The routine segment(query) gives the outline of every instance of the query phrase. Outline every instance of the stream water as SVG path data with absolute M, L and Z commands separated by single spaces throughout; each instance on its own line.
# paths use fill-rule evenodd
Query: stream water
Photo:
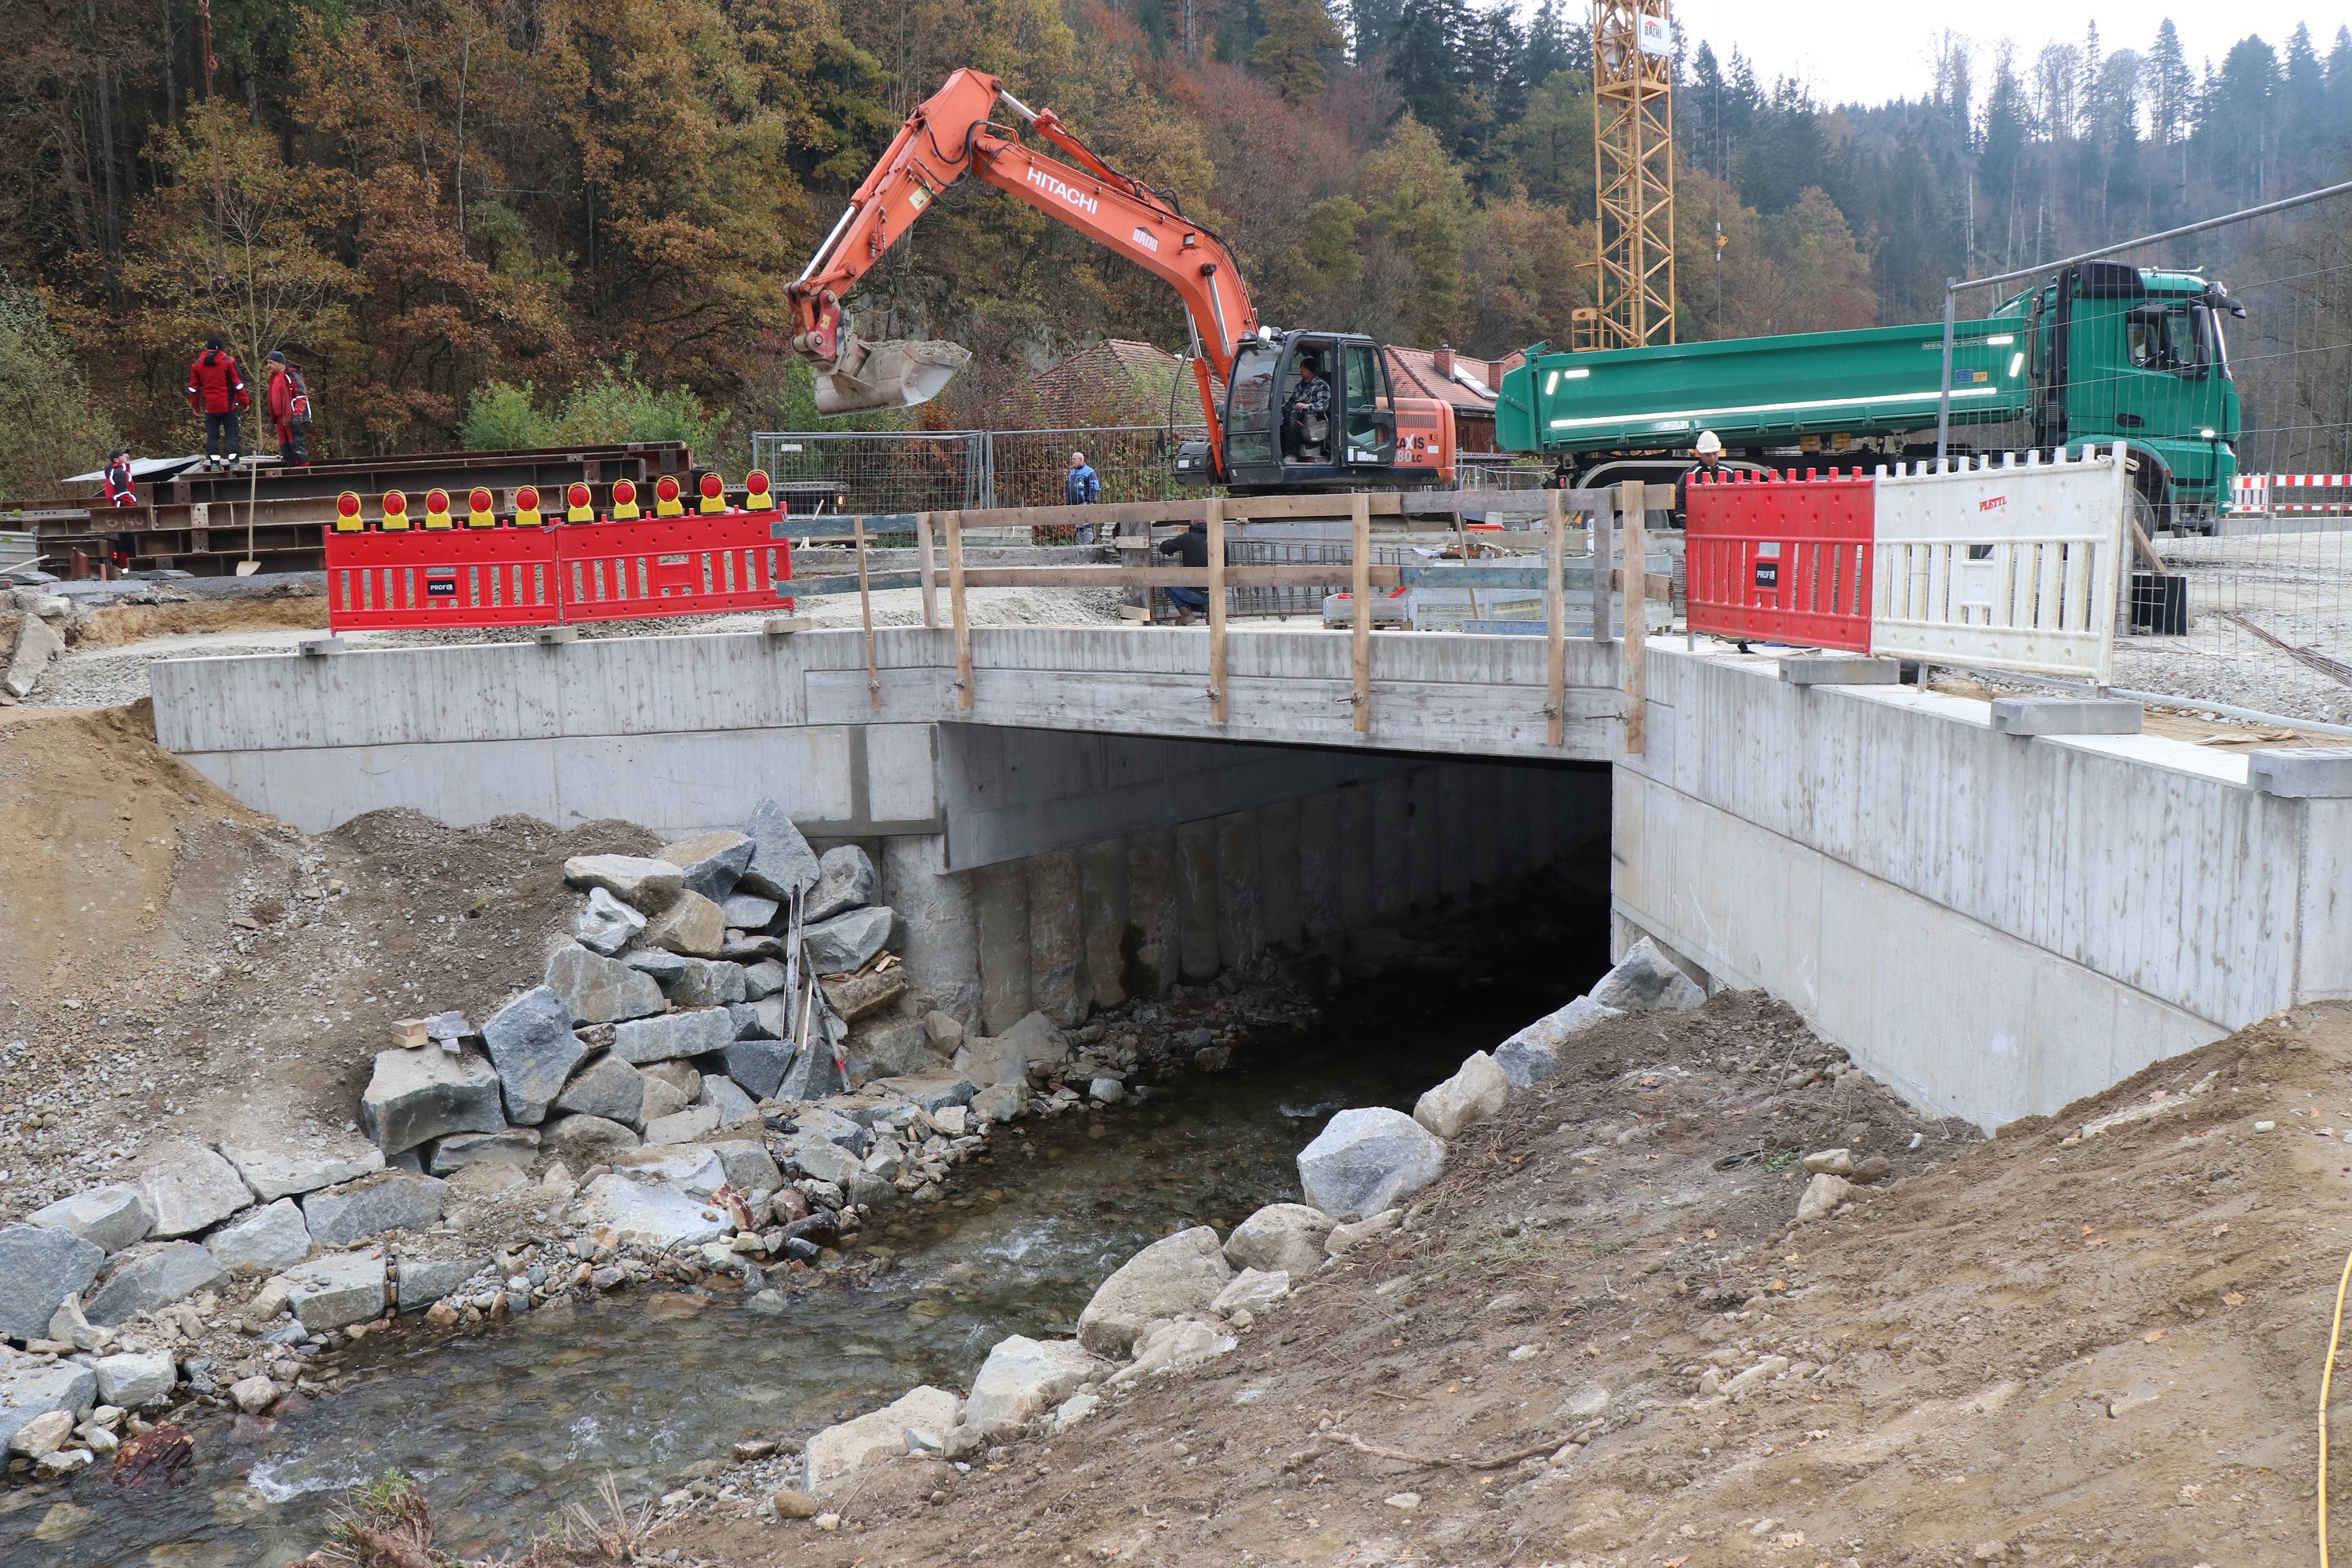
M 351 1348 L 331 1364 L 351 1385 L 273 1423 L 211 1417 L 196 1423 L 194 1480 L 152 1496 L 124 1495 L 96 1465 L 63 1490 L 0 1516 L 0 1559 L 14 1568 L 269 1568 L 311 1551 L 343 1489 L 396 1467 L 418 1478 L 436 1510 L 438 1545 L 465 1556 L 515 1545 L 611 1474 L 632 1503 L 676 1485 L 680 1470 L 749 1436 L 802 1436 L 925 1382 L 961 1389 L 994 1342 L 1008 1334 L 1066 1335 L 1096 1284 L 1139 1247 L 1193 1223 L 1228 1228 L 1261 1205 L 1299 1197 L 1295 1155 L 1335 1110 L 1356 1104 L 1404 1107 L 1460 1061 L 1587 987 L 1606 965 L 1599 931 L 1550 929 L 1488 949 L 1488 977 L 1465 983 L 1406 973 L 1352 987 L 1331 1003 L 1315 1029 L 1244 1047 L 1232 1074 L 1189 1077 L 1140 1105 L 1013 1124 L 990 1158 L 961 1167 L 951 1201 L 870 1227 L 861 1244 L 890 1249 L 891 1268 L 866 1287 L 813 1289 L 777 1317 L 755 1312 L 723 1292 L 709 1300 L 636 1290 L 450 1339 L 398 1333 Z

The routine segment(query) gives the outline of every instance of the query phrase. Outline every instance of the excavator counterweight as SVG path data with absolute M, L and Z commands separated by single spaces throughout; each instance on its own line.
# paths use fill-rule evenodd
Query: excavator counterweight
M 1192 363 L 1209 438 L 1179 472 L 1196 482 L 1223 483 L 1240 490 L 1321 489 L 1450 481 L 1454 450 L 1451 406 L 1433 400 L 1392 397 L 1379 345 L 1357 334 L 1281 332 L 1261 326 L 1234 258 L 1216 234 L 1184 216 L 1176 201 L 1110 166 L 1066 129 L 1052 110 L 1032 110 L 989 75 L 963 67 L 912 113 L 789 292 L 794 320 L 791 346 L 816 367 L 818 409 L 828 416 L 922 404 L 941 392 L 970 355 L 955 343 L 915 339 L 869 342 L 856 336 L 843 305 L 854 287 L 947 187 L 969 174 L 1043 211 L 1170 283 L 1184 303 L 1198 352 Z M 991 118 L 1003 106 L 1068 160 L 1049 156 Z

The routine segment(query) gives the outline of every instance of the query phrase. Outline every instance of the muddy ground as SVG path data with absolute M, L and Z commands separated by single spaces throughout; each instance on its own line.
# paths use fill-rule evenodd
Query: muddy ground
M 938 1460 L 903 1460 L 847 1506 L 839 1530 L 716 1518 L 673 1526 L 653 1546 L 731 1564 L 1007 1563 L 1608 1565 L 2041 1563 L 2050 1568 L 2303 1563 L 2313 1555 L 2314 1412 L 2336 1281 L 2352 1235 L 2352 1007 L 2307 1008 L 2155 1068 L 2059 1117 L 1981 1140 L 1956 1123 L 1922 1124 L 1858 1074 L 1832 1084 L 1812 1068 L 1823 1053 L 1791 1013 L 1755 995 L 1725 994 L 1694 1014 L 1616 1020 L 1579 1037 L 1566 1071 L 1463 1138 L 1409 1232 L 1357 1250 L 1242 1333 L 1236 1353 L 1133 1394 L 1064 1436 L 1020 1441 L 963 1475 Z M 1833 1145 L 1886 1154 L 1894 1173 L 1837 1218 L 1794 1227 L 1801 1151 Z M 2162 1092 L 2179 1108 L 2082 1140 L 2083 1122 Z M 1736 1402 L 1699 1391 L 1775 1355 L 1787 1361 Z

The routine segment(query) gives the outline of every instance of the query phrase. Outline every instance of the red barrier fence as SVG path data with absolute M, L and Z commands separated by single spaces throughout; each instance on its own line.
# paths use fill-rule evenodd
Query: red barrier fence
M 1694 476 L 1686 491 L 1687 626 L 1696 633 L 1868 653 L 1872 645 L 1872 582 L 1874 511 L 1873 482 L 1860 472 L 1832 470 L 1827 478 L 1786 476 L 1761 479 L 1743 471 L 1711 483 Z
M 325 535 L 331 626 L 338 630 L 553 625 L 655 616 L 793 608 L 790 545 L 782 512 L 774 507 L 623 521 L 553 523 L 544 521 L 536 491 L 516 492 L 517 516 L 502 521 L 490 513 L 487 490 L 465 496 L 465 527 L 451 527 L 447 500 L 435 491 L 425 529 L 414 528 L 396 492 L 384 497 L 383 521 L 368 529 L 354 496 Z M 769 501 L 766 475 L 754 474 L 751 499 Z M 566 511 L 586 509 L 588 497 L 567 492 Z M 671 491 L 656 502 L 677 506 L 677 486 L 666 479 Z M 615 506 L 632 506 L 635 498 L 615 494 Z

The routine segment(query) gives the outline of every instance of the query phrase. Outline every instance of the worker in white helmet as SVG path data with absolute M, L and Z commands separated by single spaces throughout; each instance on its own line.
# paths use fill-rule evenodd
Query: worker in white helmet
M 1718 437 L 1711 430 L 1702 430 L 1696 439 L 1693 449 L 1698 460 L 1696 468 L 1686 470 L 1678 481 L 1675 518 L 1677 526 L 1684 526 L 1687 515 L 1687 490 L 1692 475 L 1700 474 L 1710 479 L 1719 475 L 1723 446 Z

